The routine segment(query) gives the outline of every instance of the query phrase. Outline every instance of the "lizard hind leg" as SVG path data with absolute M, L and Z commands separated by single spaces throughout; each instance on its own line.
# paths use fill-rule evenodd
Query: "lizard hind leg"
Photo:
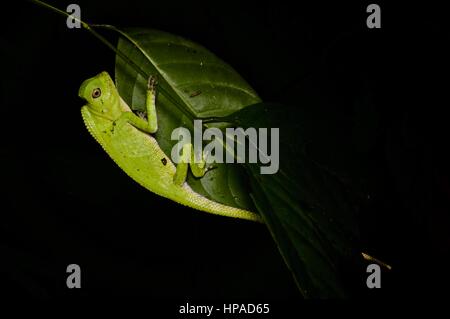
M 173 178 L 174 184 L 181 186 L 185 181 L 187 176 L 188 170 L 188 166 L 189 166 L 193 175 L 198 178 L 204 176 L 207 170 L 205 160 L 202 154 L 202 157 L 199 162 L 196 161 L 194 151 L 192 144 L 188 143 L 183 146 L 180 161 L 176 167 L 176 172 Z

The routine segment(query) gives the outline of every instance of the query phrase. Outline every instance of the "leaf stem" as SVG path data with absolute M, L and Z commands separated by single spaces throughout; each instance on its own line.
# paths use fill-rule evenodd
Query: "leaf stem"
M 374 262 L 388 269 L 389 270 L 393 269 L 392 268 L 391 266 L 383 262 L 378 259 L 367 254 L 363 252 L 361 252 L 361 254 L 365 260 L 372 262 Z
M 75 16 L 73 16 L 68 13 L 39 0 L 29 0 L 35 3 L 40 6 L 47 8 L 65 17 L 70 17 L 81 24 L 84 29 L 85 29 L 93 35 L 99 40 L 112 50 L 124 60 L 135 68 L 136 71 L 144 77 L 150 76 L 137 65 L 121 52 L 117 49 L 105 38 L 96 31 L 95 31 L 91 25 L 83 21 Z
M 136 72 L 145 78 L 150 76 L 141 68 L 129 58 L 114 46 L 104 37 L 96 31 L 94 30 L 94 26 L 108 29 L 116 32 L 125 38 L 129 41 L 141 51 L 141 50 L 125 33 L 118 29 L 112 26 L 99 24 L 97 25 L 92 24 L 92 25 L 85 22 L 75 16 L 69 14 L 69 13 L 59 9 L 51 5 L 39 0 L 29 0 L 42 7 L 47 8 L 65 17 L 70 17 L 81 24 L 83 28 L 89 32 L 104 44 L 116 54 L 134 68 Z M 195 119 L 196 117 L 192 110 L 188 110 L 184 108 L 161 86 L 158 90 L 167 98 L 183 113 L 191 120 Z

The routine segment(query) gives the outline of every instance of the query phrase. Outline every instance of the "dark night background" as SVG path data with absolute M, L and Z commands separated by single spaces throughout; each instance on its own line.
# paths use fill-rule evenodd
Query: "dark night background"
M 82 102 L 76 95 L 83 80 L 105 70 L 114 73 L 114 54 L 85 30 L 65 28 L 65 18 L 28 2 L 21 2 L 3 12 L 1 43 L 2 78 L 1 85 L 2 143 L 1 152 L 3 196 L 0 227 L 1 289 L 10 296 L 147 296 L 154 299 L 231 301 L 245 298 L 256 302 L 280 300 L 296 302 L 301 297 L 268 231 L 263 226 L 193 211 L 148 192 L 125 175 L 106 155 L 87 132 L 79 116 Z M 358 154 L 369 196 L 359 216 L 363 246 L 374 255 L 394 266 L 390 273 L 383 272 L 381 290 L 364 290 L 360 298 L 440 297 L 436 289 L 448 284 L 450 182 L 449 177 L 447 100 L 443 96 L 448 90 L 443 64 L 449 39 L 442 8 L 425 4 L 392 6 L 378 1 L 382 11 L 382 28 L 378 30 L 366 28 L 366 2 L 342 4 L 290 5 L 273 2 L 268 5 L 208 2 L 130 1 L 79 1 L 84 21 L 122 26 L 151 27 L 183 36 L 203 45 L 230 64 L 248 81 L 264 100 L 303 105 L 315 118 L 326 117 L 341 123 L 346 147 Z M 69 291 L 65 286 L 67 264 L 80 264 L 82 272 L 82 289 Z M 71 1 L 49 2 L 64 10 Z M 104 31 L 111 41 L 116 36 Z M 361 286 L 366 283 L 362 269 Z

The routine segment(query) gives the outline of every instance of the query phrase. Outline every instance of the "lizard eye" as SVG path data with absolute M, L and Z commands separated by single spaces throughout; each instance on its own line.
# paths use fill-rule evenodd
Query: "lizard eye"
M 101 96 L 101 89 L 99 88 L 95 88 L 92 92 L 92 96 L 93 98 L 97 98 Z

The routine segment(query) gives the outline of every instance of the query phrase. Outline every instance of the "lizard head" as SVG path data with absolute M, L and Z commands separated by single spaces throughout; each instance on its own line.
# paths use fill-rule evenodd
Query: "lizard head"
M 87 101 L 86 107 L 94 114 L 113 120 L 117 119 L 120 115 L 120 97 L 112 79 L 107 72 L 101 72 L 101 73 L 91 78 L 84 81 L 81 85 L 79 91 L 79 96 Z

